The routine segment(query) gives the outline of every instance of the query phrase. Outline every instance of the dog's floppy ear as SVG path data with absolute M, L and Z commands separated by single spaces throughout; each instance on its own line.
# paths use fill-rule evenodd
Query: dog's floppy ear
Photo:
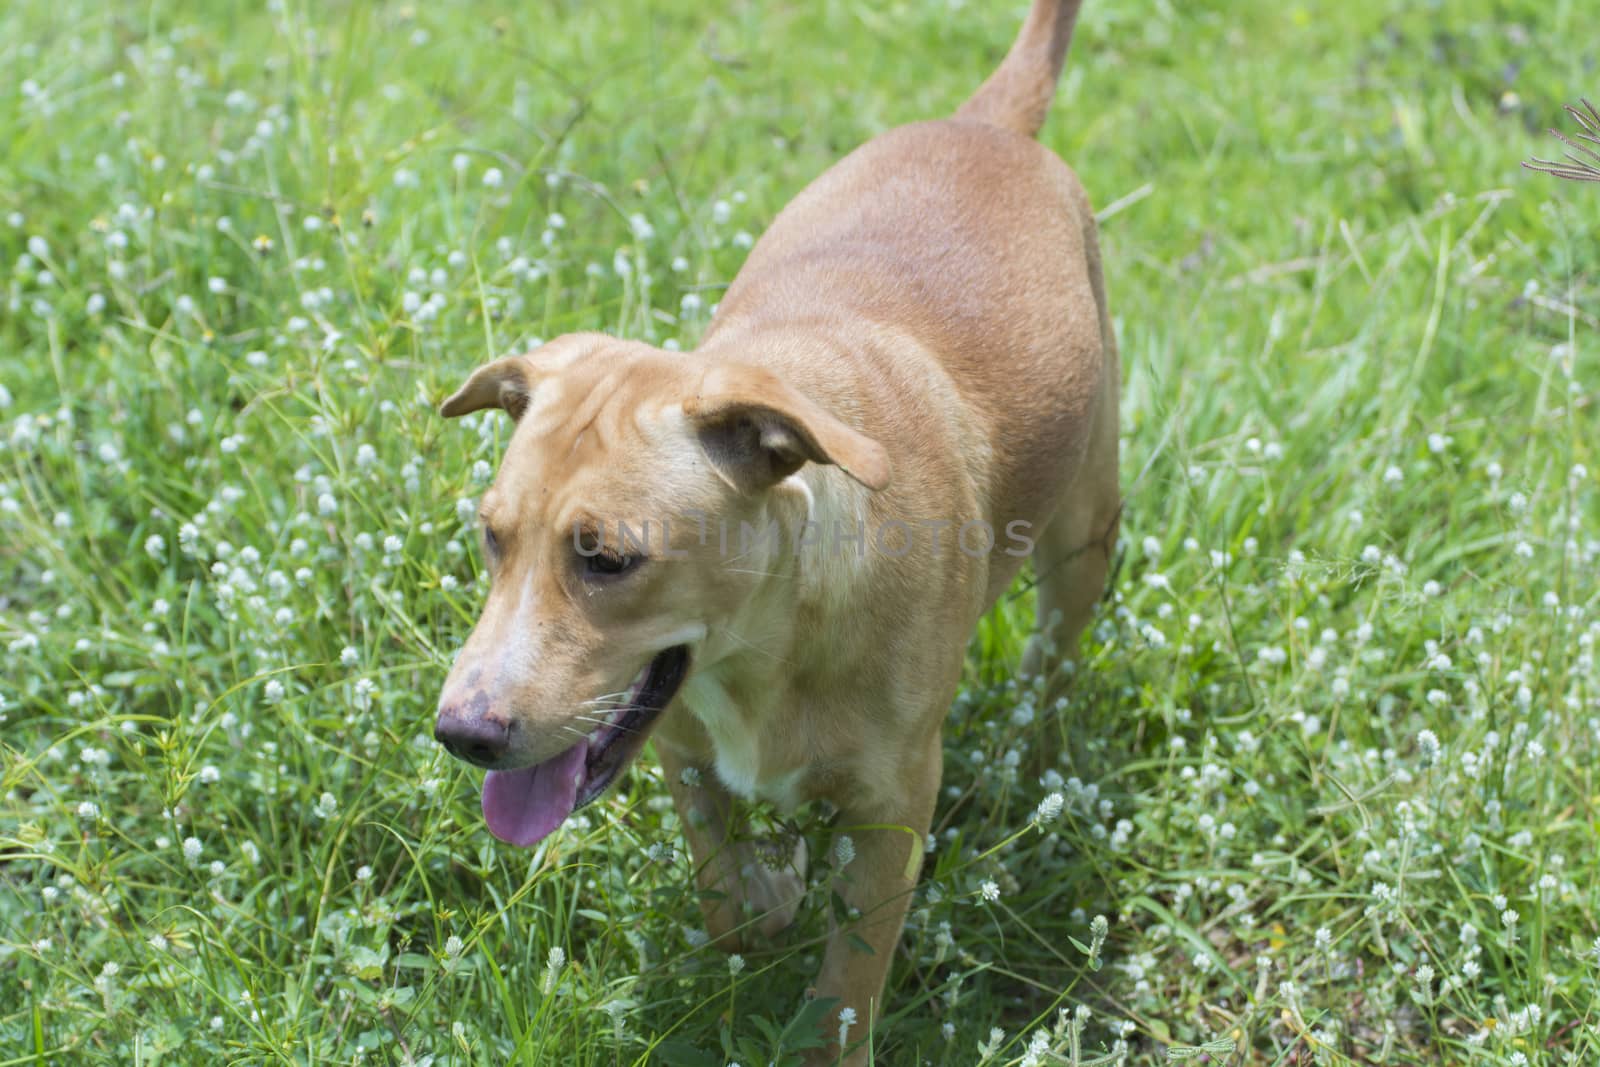
M 847 425 L 768 370 L 746 365 L 722 364 L 707 370 L 696 393 L 684 402 L 684 411 L 694 424 L 706 453 L 721 475 L 742 491 L 757 491 L 771 487 L 809 462 L 832 464 L 869 489 L 880 490 L 889 484 L 891 469 L 888 455 L 878 442 Z
M 475 370 L 461 387 L 440 406 L 440 415 L 452 418 L 487 408 L 498 407 L 508 412 L 514 420 L 519 419 L 527 408 L 533 385 L 532 368 L 528 359 L 520 355 L 498 359 Z

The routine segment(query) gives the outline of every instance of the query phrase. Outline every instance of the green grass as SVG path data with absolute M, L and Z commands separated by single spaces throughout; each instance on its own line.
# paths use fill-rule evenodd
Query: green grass
M 704 947 L 676 821 L 652 761 L 535 853 L 499 846 L 481 826 L 476 774 L 430 740 L 435 696 L 483 593 L 469 521 L 507 431 L 497 417 L 445 423 L 431 409 L 476 364 L 573 328 L 691 346 L 749 242 L 787 199 L 843 152 L 892 124 L 950 112 L 992 67 L 1017 27 L 1019 3 L 593 4 L 192 3 L 14 0 L 0 12 L 0 210 L 0 1063 L 764 1064 L 780 1058 L 827 921 L 820 893 L 785 944 L 735 965 Z M 1600 1054 L 1600 673 L 1599 190 L 1519 170 L 1519 159 L 1552 153 L 1562 103 L 1598 92 L 1593 14 L 1572 0 L 1301 4 L 1090 0 L 1044 140 L 1074 164 L 1098 207 L 1124 367 L 1124 560 L 1065 707 L 1043 707 L 1011 681 L 1031 605 L 1020 591 L 984 621 L 950 725 L 937 836 L 891 978 L 878 1064 L 1165 1062 L 1170 1050 L 1232 1040 L 1225 1063 L 1593 1063 Z M 829 854 L 826 824 L 804 814 L 814 857 Z M 1056 790 L 1066 812 L 1035 825 L 1035 806 Z M 1110 920 L 1105 945 L 1087 954 L 1093 916 Z M 1038 1030 L 1054 1055 L 1026 1059 Z

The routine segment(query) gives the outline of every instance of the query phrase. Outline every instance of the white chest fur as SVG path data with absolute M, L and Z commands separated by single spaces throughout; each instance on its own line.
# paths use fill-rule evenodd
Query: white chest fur
M 786 810 L 795 807 L 798 797 L 797 788 L 805 773 L 803 769 L 776 774 L 763 775 L 759 725 L 753 718 L 742 713 L 714 671 L 705 671 L 691 677 L 683 687 L 679 697 L 705 728 L 713 744 L 715 773 L 730 791 L 747 799 L 765 799 Z

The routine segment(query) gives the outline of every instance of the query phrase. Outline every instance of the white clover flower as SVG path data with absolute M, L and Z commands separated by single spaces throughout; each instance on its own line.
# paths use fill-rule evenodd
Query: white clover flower
M 444 947 L 445 955 L 452 960 L 461 958 L 465 948 L 464 943 L 459 936 L 452 934 L 447 939 Z
M 489 167 L 484 173 L 481 179 L 482 183 L 486 188 L 497 189 L 503 185 L 504 181 L 504 176 L 501 170 L 496 167 Z
M 77 810 L 78 817 L 88 821 L 97 820 L 100 815 L 100 809 L 98 805 L 91 801 L 83 801 L 78 805 Z
M 1417 736 L 1417 743 L 1419 752 L 1425 763 L 1430 765 L 1437 762 L 1441 750 L 1441 746 L 1436 734 L 1431 730 L 1423 729 Z
M 339 655 L 340 664 L 346 667 L 354 667 L 359 661 L 359 654 L 356 648 L 352 646 L 346 646 L 341 651 Z
M 735 953 L 729 956 L 727 961 L 729 972 L 731 976 L 736 976 L 744 970 L 745 966 L 745 961 L 742 955 Z
M 1005 1031 L 998 1027 L 993 1027 L 989 1032 L 987 1041 L 979 1044 L 979 1052 L 982 1059 L 986 1060 L 993 1057 L 999 1050 L 1005 1039 Z
M 166 546 L 164 539 L 159 535 L 153 534 L 148 537 L 144 543 L 144 548 L 147 554 L 153 558 L 159 558 L 165 551 Z
M 269 679 L 264 687 L 263 694 L 269 705 L 278 703 L 285 697 L 285 688 L 281 682 L 276 679 Z
M 182 844 L 182 853 L 187 863 L 192 866 L 198 866 L 203 849 L 203 843 L 196 837 L 191 836 L 185 839 Z
M 1065 800 L 1061 792 L 1051 792 L 1044 797 L 1037 806 L 1034 817 L 1035 822 L 1042 823 L 1052 822 L 1059 817 L 1065 805 Z
M 1046 1062 L 1045 1058 L 1050 1049 L 1050 1032 L 1044 1029 L 1038 1029 L 1031 1037 L 1026 1051 L 1018 1067 L 1041 1067 Z
M 853 1008 L 847 1006 L 840 1009 L 838 1015 L 839 1022 L 838 1043 L 841 1047 L 847 1044 L 849 1030 L 855 1024 L 857 1016 Z
M 855 858 L 856 852 L 852 838 L 847 835 L 841 835 L 835 839 L 833 852 L 835 866 L 840 869 L 846 867 Z
M 991 903 L 998 902 L 1001 897 L 1001 893 L 999 885 L 994 880 L 985 880 L 980 886 L 980 893 L 985 902 Z
M 541 988 L 544 996 L 550 996 L 556 988 L 561 971 L 566 961 L 566 956 L 564 950 L 558 946 L 553 946 L 549 951 L 547 958 L 547 964 Z

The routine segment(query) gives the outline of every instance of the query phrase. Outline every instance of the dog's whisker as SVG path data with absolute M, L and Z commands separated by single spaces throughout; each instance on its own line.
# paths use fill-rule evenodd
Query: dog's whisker
M 792 578 L 793 575 L 782 574 L 777 572 L 771 572 L 745 568 L 735 568 L 723 566 L 723 568 L 727 573 L 742 574 L 746 574 L 765 577 L 778 578 Z
M 584 719 L 583 721 L 592 722 L 598 727 L 608 727 L 612 730 L 619 733 L 635 734 L 643 732 L 637 728 L 625 725 L 619 722 L 614 722 L 608 719 Z M 567 724 L 564 728 L 577 733 L 581 736 L 588 737 L 590 733 L 583 733 Z
M 789 665 L 790 661 L 744 637 L 729 627 L 717 627 L 719 632 L 743 647 L 760 654 L 778 663 Z
M 622 700 L 616 700 L 583 708 L 577 713 L 582 717 L 592 718 L 605 715 L 619 709 L 631 706 L 632 701 Z

